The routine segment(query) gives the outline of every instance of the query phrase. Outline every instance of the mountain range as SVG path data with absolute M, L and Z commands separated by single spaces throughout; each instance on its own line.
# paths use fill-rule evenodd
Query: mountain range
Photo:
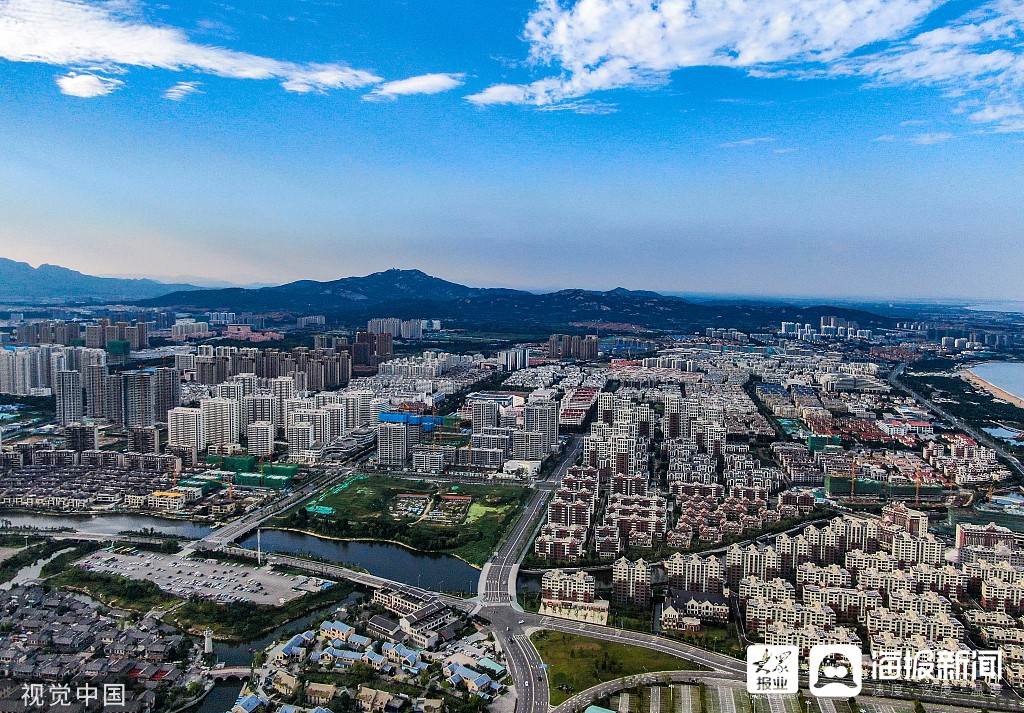
M 606 291 L 567 289 L 543 294 L 514 289 L 470 287 L 428 275 L 421 271 L 392 269 L 361 277 L 349 277 L 331 281 L 304 280 L 260 289 L 234 288 L 178 291 L 138 302 L 143 306 L 187 309 L 262 312 L 283 311 L 307 314 L 320 314 L 355 325 L 371 317 L 438 318 L 456 326 L 501 330 L 544 330 L 584 323 L 632 325 L 658 330 L 690 331 L 708 326 L 726 326 L 754 330 L 776 328 L 781 320 L 817 324 L 822 315 L 834 315 L 857 321 L 863 325 L 888 325 L 891 319 L 860 310 L 826 305 L 800 306 L 771 302 L 699 303 L 654 292 L 617 288 Z
M 148 279 L 129 279 L 96 277 L 60 266 L 45 264 L 35 268 L 26 263 L 0 257 L 0 301 L 20 304 L 43 303 L 90 303 L 140 300 L 174 292 L 201 289 L 191 284 L 167 284 Z

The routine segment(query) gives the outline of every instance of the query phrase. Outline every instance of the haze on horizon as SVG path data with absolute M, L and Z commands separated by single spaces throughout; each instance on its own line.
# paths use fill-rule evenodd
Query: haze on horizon
M 335 5 L 286 0 L 268 11 L 264 3 L 187 0 L 171 7 L 134 0 L 112 3 L 71 0 L 9 0 L 0 11 L 0 256 L 32 263 L 47 262 L 98 275 L 190 276 L 240 284 L 334 279 L 396 267 L 413 268 L 463 284 L 534 289 L 627 287 L 668 292 L 829 297 L 1022 299 L 1024 180 L 1024 6 L 1020 0 L 957 2 L 938 0 L 756 0 L 741 15 L 710 1 L 642 3 L 625 0 L 516 0 L 499 4 L 454 0 L 442 9 L 393 2 Z M 673 31 L 645 34 L 671 16 Z

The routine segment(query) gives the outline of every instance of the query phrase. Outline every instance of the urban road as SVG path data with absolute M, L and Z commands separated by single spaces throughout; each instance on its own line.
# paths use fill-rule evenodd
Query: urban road
M 970 424 L 955 416 L 944 408 L 920 394 L 899 379 L 908 364 L 902 363 L 893 369 L 888 378 L 888 382 L 894 387 L 901 390 L 958 429 L 968 434 L 978 442 L 984 444 L 998 453 L 1001 458 L 1022 476 L 1024 476 L 1024 467 L 1018 458 L 1001 446 L 986 434 Z
M 690 679 L 735 684 L 745 678 L 745 664 L 740 660 L 656 635 L 549 617 L 523 611 L 517 602 L 516 585 L 520 563 L 541 523 L 547 502 L 579 455 L 581 448 L 580 436 L 572 436 L 551 475 L 536 485 L 536 490 L 513 529 L 503 540 L 494 555 L 481 571 L 476 598 L 463 599 L 433 592 L 344 567 L 278 553 L 271 556 L 273 561 L 334 578 L 344 578 L 370 588 L 386 587 L 421 596 L 436 596 L 450 606 L 486 619 L 504 652 L 508 671 L 513 681 L 516 695 L 516 713 L 547 713 L 551 710 L 546 669 L 529 635 L 536 630 L 548 630 L 583 635 L 601 640 L 637 646 L 689 660 L 701 666 L 705 670 L 685 672 Z M 256 552 L 230 545 L 273 517 L 350 475 L 355 470 L 355 462 L 335 468 L 287 496 L 221 527 L 187 546 L 179 555 L 186 556 L 197 549 L 219 550 L 255 558 Z M 636 684 L 634 677 L 605 683 L 573 697 L 595 699 L 616 693 L 623 686 Z M 896 381 L 898 371 L 890 376 L 890 381 L 936 412 L 962 428 L 960 421 Z M 566 713 L 573 710 L 571 701 L 555 708 L 555 713 Z M 55 537 L 80 538 L 85 536 L 63 533 L 48 533 Z M 129 540 L 133 538 L 104 535 L 103 539 Z M 1008 459 L 1019 469 L 1017 459 Z M 991 708 L 1008 708 L 990 703 Z M 657 683 L 659 679 L 652 679 L 644 683 Z

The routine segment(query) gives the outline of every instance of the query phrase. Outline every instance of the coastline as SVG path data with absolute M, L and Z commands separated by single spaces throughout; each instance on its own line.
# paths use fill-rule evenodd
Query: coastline
M 965 369 L 959 372 L 960 377 L 969 383 L 988 392 L 994 397 L 1000 399 L 1018 407 L 1024 409 L 1024 398 L 1016 396 L 987 381 L 969 369 Z

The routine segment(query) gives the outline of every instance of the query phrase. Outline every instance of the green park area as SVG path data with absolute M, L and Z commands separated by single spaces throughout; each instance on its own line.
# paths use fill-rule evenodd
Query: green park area
M 293 599 L 282 605 L 277 606 L 241 601 L 222 603 L 197 598 L 183 599 L 162 590 L 152 582 L 85 570 L 72 566 L 46 580 L 48 585 L 85 594 L 110 607 L 142 614 L 155 610 L 166 612 L 163 621 L 197 636 L 207 629 L 211 629 L 216 638 L 232 641 L 246 641 L 251 640 L 287 622 L 319 609 L 342 602 L 355 590 L 355 586 L 347 581 L 338 582 L 329 588 Z
M 702 670 L 700 666 L 689 660 L 637 646 L 605 641 L 574 634 L 549 631 L 537 631 L 531 637 L 543 662 L 547 665 L 551 705 L 558 705 L 577 693 L 604 682 L 627 676 L 652 672 L 683 670 Z
M 451 554 L 477 566 L 482 566 L 492 554 L 503 536 L 515 522 L 528 498 L 530 492 L 526 488 L 488 484 L 435 483 L 382 476 L 355 475 L 272 521 L 271 526 L 297 529 L 339 539 L 394 541 L 424 552 Z

